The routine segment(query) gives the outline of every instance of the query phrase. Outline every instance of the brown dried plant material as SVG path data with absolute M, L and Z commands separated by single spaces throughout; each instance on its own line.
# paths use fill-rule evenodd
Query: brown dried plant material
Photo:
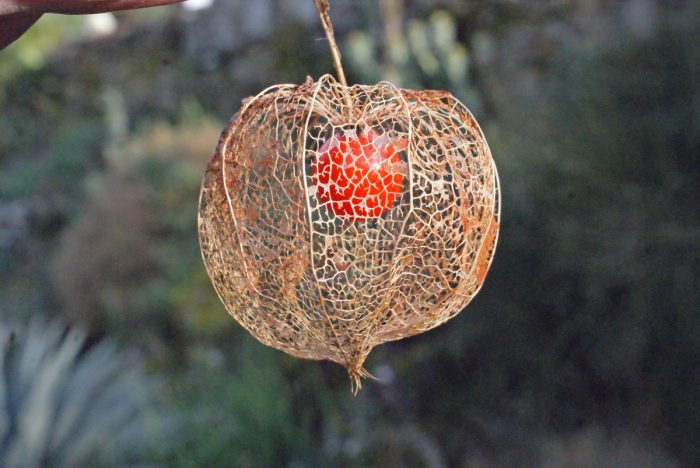
M 446 91 L 404 91 L 385 81 L 373 86 L 344 86 L 327 74 L 314 83 L 272 86 L 248 101 L 225 129 L 203 179 L 199 210 L 199 234 L 204 261 L 215 288 L 230 314 L 260 342 L 301 358 L 330 360 L 347 367 L 355 393 L 360 387 L 360 378 L 369 376 L 362 366 L 373 346 L 418 334 L 440 325 L 460 312 L 480 290 L 493 257 L 499 231 L 500 197 L 497 171 L 482 132 L 469 110 Z M 328 195 L 364 207 L 372 203 L 372 193 L 381 193 L 383 179 L 366 172 L 381 166 L 391 181 L 400 181 L 400 193 L 379 199 L 392 205 L 370 211 L 350 207 L 364 216 L 352 216 L 335 208 Z M 317 177 L 316 171 L 348 171 L 349 186 L 330 188 L 334 177 Z M 382 151 L 392 144 L 391 164 L 370 159 L 369 153 Z M 329 169 L 319 167 L 319 160 L 327 161 L 334 144 L 339 149 Z M 354 165 L 370 162 L 371 166 L 358 176 Z M 362 146 L 341 146 L 352 138 L 363 139 Z

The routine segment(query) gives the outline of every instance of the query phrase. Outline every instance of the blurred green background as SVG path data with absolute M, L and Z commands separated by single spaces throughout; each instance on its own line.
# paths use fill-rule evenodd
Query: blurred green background
M 482 124 L 500 171 L 503 191 L 502 231 L 493 267 L 481 292 L 466 310 L 443 326 L 421 336 L 381 346 L 371 354 L 366 367 L 378 377 L 353 398 L 344 368 L 329 363 L 298 360 L 260 345 L 230 319 L 210 285 L 198 253 L 196 207 L 200 178 L 223 126 L 245 97 L 277 82 L 297 82 L 332 71 L 330 56 L 311 0 L 199 1 L 187 5 L 88 17 L 46 16 L 0 57 L 0 466 L 428 466 L 662 467 L 700 465 L 700 30 L 700 5 L 695 1 L 631 0 L 505 1 L 331 0 L 331 11 L 350 81 L 369 83 L 386 78 L 403 87 L 448 89 L 465 102 Z

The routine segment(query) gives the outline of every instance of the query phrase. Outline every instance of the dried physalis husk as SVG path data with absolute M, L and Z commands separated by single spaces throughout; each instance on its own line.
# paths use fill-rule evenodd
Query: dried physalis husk
M 482 132 L 468 109 L 446 91 L 414 91 L 398 89 L 386 81 L 373 86 L 343 86 L 327 75 L 315 82 L 309 79 L 303 85 L 276 85 L 248 100 L 225 129 L 203 179 L 199 210 L 199 232 L 203 258 L 215 288 L 230 314 L 260 342 L 301 358 L 331 360 L 348 368 L 356 392 L 361 378 L 369 376 L 362 365 L 373 346 L 424 332 L 447 321 L 466 306 L 482 286 L 494 254 L 499 229 L 500 197 L 497 170 Z

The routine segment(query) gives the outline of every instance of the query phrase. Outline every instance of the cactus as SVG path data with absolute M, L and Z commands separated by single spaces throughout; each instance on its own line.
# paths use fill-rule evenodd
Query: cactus
M 16 337 L 9 333 L 6 326 L 0 325 L 0 467 L 79 466 L 130 463 L 136 461 L 150 445 L 157 430 L 158 418 L 148 416 L 146 409 L 154 390 L 155 381 L 147 376 L 109 341 L 105 340 L 86 349 L 84 332 L 77 328 L 67 329 L 61 324 L 33 320 L 25 332 Z
M 387 0 L 384 14 L 386 31 L 382 46 L 385 50 L 383 61 L 376 56 L 380 41 L 367 32 L 361 31 L 353 31 L 348 35 L 345 50 L 353 70 L 363 82 L 374 82 L 384 79 L 392 82 L 397 86 L 417 89 L 427 86 L 448 89 L 459 99 L 466 102 L 471 109 L 478 108 L 479 102 L 469 75 L 470 58 L 467 49 L 458 39 L 456 21 L 453 15 L 440 9 L 434 12 L 425 20 L 412 19 L 407 22 L 405 34 L 395 23 L 400 23 L 402 13 L 401 2 Z

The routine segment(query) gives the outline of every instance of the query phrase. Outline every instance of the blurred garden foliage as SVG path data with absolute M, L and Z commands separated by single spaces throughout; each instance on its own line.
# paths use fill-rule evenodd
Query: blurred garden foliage
M 4 340 L 0 395 L 30 398 L 13 369 L 19 352 L 56 353 L 32 378 L 48 379 L 61 368 L 62 387 L 44 398 L 50 415 L 105 383 L 115 396 L 124 390 L 117 370 L 127 354 L 144 362 L 133 389 L 158 384 L 159 401 L 149 406 L 169 428 L 151 426 L 143 451 L 125 461 L 184 466 L 570 466 L 694 466 L 700 464 L 700 210 L 700 36 L 700 7 L 693 1 L 665 2 L 652 0 L 543 2 L 462 1 L 333 1 L 331 7 L 349 75 L 354 82 L 391 79 L 404 86 L 450 89 L 477 113 L 499 167 L 503 190 L 503 226 L 494 264 L 482 292 L 463 314 L 431 333 L 378 348 L 367 366 L 381 381 L 368 383 L 354 399 L 342 369 L 331 364 L 296 360 L 258 344 L 230 319 L 211 288 L 199 256 L 196 234 L 196 207 L 200 177 L 226 120 L 239 108 L 241 99 L 277 82 L 296 82 L 331 71 L 330 58 L 310 0 L 259 1 L 248 11 L 241 0 L 230 0 L 201 11 L 162 8 L 158 14 L 122 13 L 117 32 L 100 38 L 76 32 L 76 18 L 44 17 L 27 35 L 0 54 L 0 318 Z M 27 407 L 5 401 L 0 410 L 0 464 L 12 456 L 19 421 L 34 417 Z M 76 333 L 37 325 L 57 318 L 88 331 L 85 341 L 67 342 Z M 65 443 L 58 452 L 45 451 L 44 460 L 81 461 L 83 452 Z M 98 454 L 104 465 L 124 464 L 126 453 L 106 447 Z M 7 355 L 9 330 L 17 330 L 17 343 Z M 241 15 L 232 31 L 226 16 Z M 106 369 L 92 370 L 97 354 Z
M 159 385 L 154 378 L 145 375 L 138 361 L 118 351 L 113 343 L 104 341 L 84 349 L 86 333 L 78 328 L 68 329 L 57 323 L 45 323 L 36 318 L 18 336 L 4 327 L 0 329 L 0 463 L 5 467 L 49 466 L 66 467 L 146 461 L 154 452 L 168 446 L 168 437 L 172 431 L 168 424 L 175 414 L 169 411 L 159 414 L 156 393 Z

